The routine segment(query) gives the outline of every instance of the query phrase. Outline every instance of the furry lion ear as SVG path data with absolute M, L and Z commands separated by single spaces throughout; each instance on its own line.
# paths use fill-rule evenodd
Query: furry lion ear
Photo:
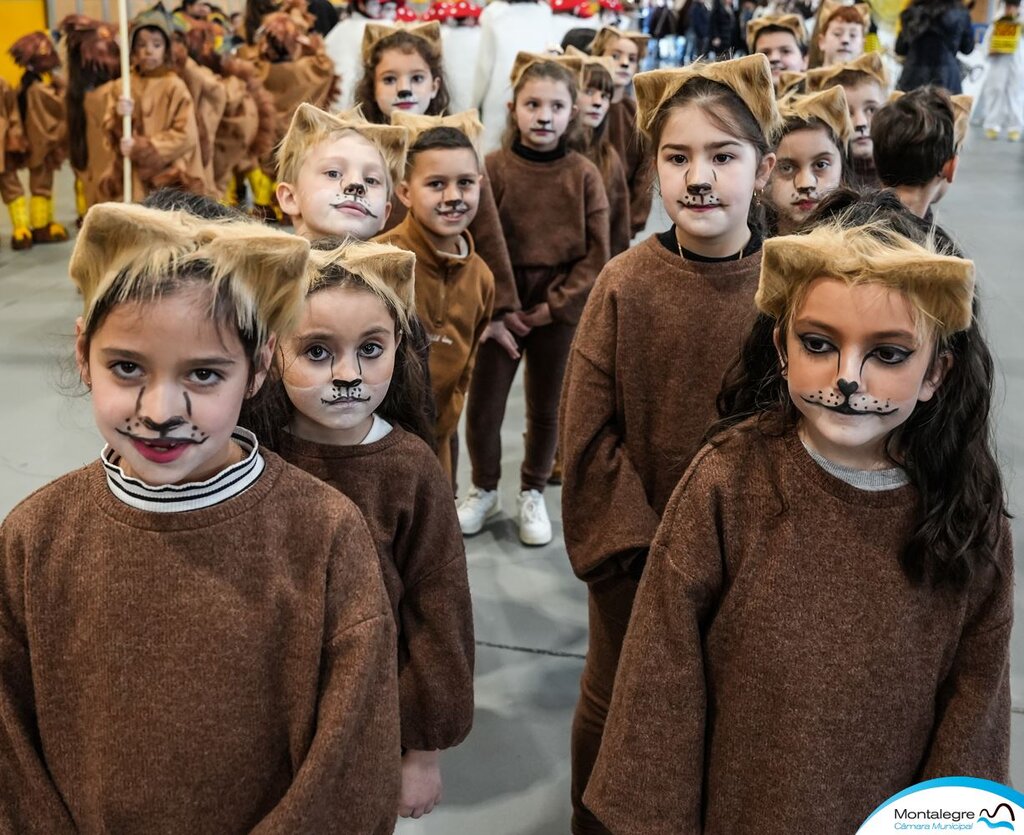
M 836 86 L 824 91 L 803 96 L 790 96 L 779 102 L 780 112 L 784 120 L 795 118 L 808 123 L 813 119 L 823 123 L 828 127 L 839 142 L 841 148 L 846 146 L 852 136 L 853 130 L 844 87 Z
M 608 45 L 620 39 L 632 40 L 638 47 L 638 60 L 645 58 L 650 38 L 647 34 L 639 32 L 621 30 L 615 27 L 606 26 L 600 29 L 589 47 L 591 55 L 602 56 Z
M 747 106 L 769 143 L 773 145 L 783 125 L 778 109 L 768 58 L 762 54 L 754 54 L 740 58 L 714 63 L 697 63 L 681 68 L 655 70 L 637 74 L 634 79 L 637 102 L 637 127 L 650 140 L 652 126 L 661 108 L 688 83 L 696 78 L 703 78 L 729 87 Z
M 373 49 L 379 41 L 401 32 L 420 39 L 427 43 L 431 52 L 436 55 L 440 55 L 442 51 L 442 40 L 440 24 L 436 20 L 424 23 L 397 23 L 393 25 L 374 22 L 367 23 L 364 31 L 361 49 L 362 60 L 364 65 L 368 65 L 372 56 Z
M 564 66 L 572 73 L 574 78 L 578 78 L 582 64 L 576 57 L 551 54 L 534 53 L 520 50 L 517 54 L 510 73 L 510 79 L 513 89 L 517 86 L 524 72 L 533 64 L 550 62 Z
M 613 59 L 609 56 L 590 55 L 574 46 L 570 45 L 566 48 L 565 59 L 578 59 L 582 64 L 583 71 L 590 66 L 599 66 L 605 69 L 608 73 L 614 79 L 617 67 Z M 581 88 L 582 86 L 582 70 L 581 72 Z
M 407 113 L 396 109 L 391 113 L 391 124 L 408 129 L 409 134 L 408 143 L 409 147 L 413 147 L 423 133 L 434 128 L 443 127 L 453 128 L 465 134 L 472 144 L 478 158 L 482 158 L 479 143 L 484 131 L 484 127 L 480 120 L 476 108 L 447 116 L 431 116 Z
M 826 68 L 820 68 L 808 71 L 806 88 L 809 93 L 825 89 L 838 83 L 837 78 L 846 73 L 862 74 L 875 81 L 882 87 L 883 91 L 887 91 L 889 87 L 889 78 L 880 53 L 865 53 L 853 61 L 833 65 Z
M 966 138 L 969 127 L 969 121 L 975 99 L 971 95 L 957 94 L 950 97 L 952 102 L 954 114 L 954 146 L 958 151 L 962 146 Z
M 840 9 L 851 5 L 841 0 L 823 0 L 819 10 L 818 18 L 819 26 L 815 28 L 818 31 L 823 32 L 831 17 Z M 866 3 L 859 2 L 852 4 L 852 8 L 861 16 L 866 33 L 871 24 L 870 5 Z
M 779 76 L 777 88 L 777 96 L 781 97 L 790 93 L 802 93 L 807 74 L 805 71 L 782 71 Z

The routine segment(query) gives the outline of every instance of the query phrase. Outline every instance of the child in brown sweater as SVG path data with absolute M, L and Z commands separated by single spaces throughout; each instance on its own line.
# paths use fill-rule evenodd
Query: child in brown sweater
M 562 509 L 566 548 L 575 573 L 588 584 L 590 639 L 572 735 L 573 833 L 606 832 L 581 800 L 599 747 L 622 642 L 644 560 L 669 497 L 715 415 L 714 404 L 722 376 L 755 314 L 753 302 L 761 256 L 761 234 L 747 225 L 753 194 L 766 184 L 775 160 L 770 151 L 781 122 L 774 98 L 768 60 L 761 54 L 731 61 L 637 75 L 638 123 L 654 150 L 662 200 L 674 226 L 617 257 L 602 271 L 585 309 L 568 364 L 562 403 L 560 447 L 563 457 Z
M 276 340 L 299 312 L 310 252 L 307 241 L 246 222 L 210 222 L 182 213 L 105 203 L 89 210 L 69 266 L 85 305 L 77 324 L 76 356 L 106 446 L 99 460 L 57 480 L 20 503 L 0 529 L 0 832 L 51 833 L 136 831 L 173 832 L 391 833 L 395 819 L 399 756 L 393 622 L 372 541 L 358 509 L 346 498 L 259 446 L 255 436 L 235 426 L 240 408 L 265 378 Z
M 430 447 L 435 432 L 422 406 L 426 381 L 409 330 L 414 312 L 414 254 L 386 244 L 320 241 L 318 247 L 336 246 L 314 252 L 316 267 L 296 333 L 283 341 L 268 397 L 253 416 L 257 426 L 282 457 L 340 490 L 361 508 L 372 533 L 398 631 L 397 652 L 402 755 L 399 815 L 417 818 L 430 812 L 442 795 L 439 751 L 461 743 L 471 728 L 473 709 L 473 624 L 464 547 L 459 532 L 450 483 Z
M 495 292 L 493 276 L 474 246 L 474 239 L 468 229 L 478 209 L 482 166 L 475 144 L 484 130 L 474 111 L 451 117 L 395 115 L 397 123 L 409 127 L 411 135 L 405 176 L 396 194 L 409 213 L 400 225 L 378 239 L 415 253 L 416 261 L 415 299 L 417 315 L 426 328 L 430 339 L 429 368 L 436 409 L 435 435 L 436 450 L 444 470 L 453 482 L 457 463 L 457 429 L 481 337 L 486 333 L 492 318 Z
M 497 327 L 511 330 L 526 358 L 526 436 L 518 502 L 519 536 L 524 545 L 544 545 L 553 538 L 543 493 L 552 469 L 557 442 L 558 401 L 570 344 L 593 281 L 609 257 L 608 202 L 599 170 L 580 153 L 568 150 L 566 134 L 577 126 L 577 73 L 549 58 L 520 52 L 512 72 L 513 91 L 505 147 L 488 155 L 486 159 L 514 269 L 524 312 L 509 314 Z M 467 414 L 467 442 L 473 470 L 473 488 L 458 507 L 463 534 L 478 533 L 487 519 L 498 512 L 498 484 L 501 473 L 501 429 L 506 403 L 520 360 L 497 346 L 497 341 L 482 344 L 471 384 Z
M 818 832 L 852 833 L 885 799 L 922 780 L 963 775 L 1007 782 L 1010 726 L 1009 641 L 1013 610 L 1013 555 L 1001 476 L 989 444 L 993 362 L 973 314 L 973 264 L 935 252 L 932 241 L 890 194 L 878 201 L 854 204 L 807 234 L 767 240 L 756 304 L 761 312 L 721 402 L 724 419 L 675 489 L 652 547 L 630 623 L 601 751 L 584 800 L 615 835 L 757 832 L 772 835 Z
M 645 228 L 653 200 L 650 158 L 644 149 L 643 138 L 636 128 L 637 101 L 628 91 L 646 53 L 649 38 L 646 34 L 620 30 L 613 27 L 604 27 L 598 33 L 590 47 L 591 55 L 609 58 L 616 67 L 613 77 L 614 87 L 608 118 L 608 137 L 623 162 L 631 197 L 630 209 L 631 231 L 634 236 Z

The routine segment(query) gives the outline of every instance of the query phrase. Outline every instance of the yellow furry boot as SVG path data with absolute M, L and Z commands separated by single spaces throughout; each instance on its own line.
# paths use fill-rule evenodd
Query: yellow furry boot
M 79 229 L 84 221 L 84 217 L 87 212 L 89 207 L 87 202 L 83 183 L 77 176 L 75 179 L 75 195 L 77 218 L 76 225 Z
M 62 242 L 69 238 L 65 227 L 53 221 L 54 210 L 52 197 L 45 197 L 33 195 L 30 204 L 30 216 L 33 242 L 38 244 Z
M 229 179 L 226 191 L 220 202 L 224 205 L 233 208 L 237 208 L 238 204 L 238 185 L 236 175 L 232 175 Z
M 33 238 L 30 226 L 28 209 L 26 203 L 25 197 L 22 196 L 7 204 L 12 224 L 13 230 L 11 241 L 12 248 L 16 250 L 23 250 L 30 249 L 33 244 Z
M 277 219 L 273 204 L 274 181 L 257 166 L 249 172 L 246 176 L 253 195 L 253 207 L 251 211 L 252 217 L 267 222 L 276 222 Z

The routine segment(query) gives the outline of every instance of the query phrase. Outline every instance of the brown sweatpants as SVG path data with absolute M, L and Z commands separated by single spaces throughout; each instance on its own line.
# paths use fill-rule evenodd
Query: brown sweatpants
M 609 835 L 609 831 L 600 822 L 583 804 L 583 796 L 597 758 L 611 699 L 614 680 L 638 584 L 627 574 L 617 574 L 609 578 L 591 583 L 588 592 L 589 638 L 587 654 L 580 685 L 580 695 L 574 715 L 571 734 L 571 799 L 573 810 L 571 829 L 573 835 Z
M 38 167 L 29 169 L 29 188 L 31 195 L 48 198 L 52 195 L 54 172 L 45 166 Z M 16 170 L 7 170 L 0 175 L 0 198 L 5 204 L 9 204 L 19 197 L 24 196 L 25 192 Z
M 558 411 L 563 379 L 575 326 L 557 322 L 534 329 L 524 337 L 516 337 L 525 363 L 526 433 L 524 458 L 521 469 L 521 489 L 543 491 L 552 470 L 558 435 Z M 501 430 L 508 397 L 519 363 L 492 339 L 479 346 L 468 395 L 466 426 L 466 439 L 472 467 L 472 481 L 475 486 L 487 490 L 496 490 L 501 474 Z

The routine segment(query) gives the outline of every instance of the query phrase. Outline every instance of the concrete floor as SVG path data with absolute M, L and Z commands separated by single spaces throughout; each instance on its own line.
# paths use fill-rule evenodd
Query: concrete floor
M 558 488 L 547 493 L 557 537 L 549 547 L 530 550 L 519 545 L 511 518 L 504 516 L 467 544 L 478 641 L 475 728 L 466 742 L 443 757 L 446 787 L 445 803 L 423 821 L 401 823 L 398 832 L 488 835 L 555 835 L 568 831 L 569 726 L 586 645 L 586 589 L 570 573 L 561 538 Z M 0 436 L 0 517 L 35 488 L 66 471 L 94 459 L 102 446 L 93 424 L 88 399 L 78 394 L 71 365 L 73 322 L 80 308 L 65 271 L 72 244 L 39 247 L 28 253 L 13 253 L 8 246 L 10 227 L 6 214 L 0 221 L 0 381 L 4 429 Z M 1021 485 L 1016 476 L 1024 461 L 1024 285 L 1019 281 L 1024 221 L 1024 146 L 987 142 L 977 133 L 971 136 L 955 186 L 940 208 L 939 220 L 977 261 L 986 322 L 1000 372 L 997 406 L 998 445 L 1015 514 L 1022 515 Z M 503 507 L 514 508 L 523 421 L 522 393 L 515 387 L 504 429 Z M 1019 627 L 1013 638 L 1014 698 L 1012 772 L 1017 787 L 1024 783 L 1024 634 Z M 70 178 L 59 179 L 59 219 L 73 221 Z M 468 462 L 463 454 L 459 484 L 469 486 Z M 668 228 L 663 212 L 652 219 L 652 228 Z M 1013 524 L 1017 541 L 1023 541 L 1024 521 Z

